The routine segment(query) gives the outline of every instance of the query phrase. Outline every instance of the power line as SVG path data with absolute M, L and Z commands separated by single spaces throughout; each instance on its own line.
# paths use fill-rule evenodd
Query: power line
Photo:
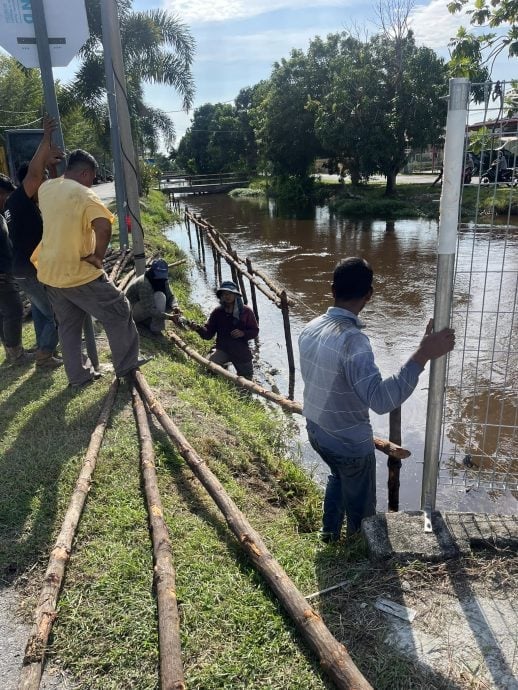
M 10 114 L 28 114 L 35 113 L 39 112 L 39 109 L 35 109 L 27 111 L 16 111 L 0 109 L 0 112 Z
M 183 109 L 175 110 L 165 110 L 161 112 L 168 113 L 185 113 L 189 114 L 192 110 L 193 111 L 202 106 L 194 106 L 196 107 L 190 108 L 187 111 Z M 235 100 L 235 98 L 232 98 L 232 99 L 224 101 L 218 101 L 217 103 L 225 104 L 229 103 L 233 103 Z
M 0 124 L 0 128 L 4 129 L 15 128 L 19 128 L 26 127 L 33 124 L 37 123 L 41 123 L 41 119 L 39 116 L 38 118 L 30 122 L 21 124 L 1 125 Z

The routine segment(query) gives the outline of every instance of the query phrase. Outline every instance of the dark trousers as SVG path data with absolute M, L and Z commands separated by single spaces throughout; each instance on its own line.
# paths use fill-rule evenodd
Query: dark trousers
M 56 349 L 58 342 L 58 332 L 54 317 L 54 313 L 44 285 L 38 281 L 36 277 L 30 276 L 17 278 L 20 287 L 30 299 L 32 307 L 32 314 L 37 346 L 39 350 L 51 353 Z
M 22 326 L 23 314 L 23 306 L 20 295 L 18 286 L 12 275 L 8 274 L 0 274 L 0 339 L 6 347 L 18 347 L 21 343 Z
M 69 382 L 73 385 L 80 385 L 92 378 L 92 369 L 82 363 L 82 329 L 85 315 L 90 314 L 103 325 L 108 339 L 112 355 L 112 360 L 116 375 L 120 377 L 126 375 L 137 366 L 139 347 L 138 331 L 132 318 L 129 302 L 121 291 L 104 275 L 93 281 L 81 286 L 66 288 L 58 288 L 47 286 L 47 292 L 57 318 L 62 357 Z

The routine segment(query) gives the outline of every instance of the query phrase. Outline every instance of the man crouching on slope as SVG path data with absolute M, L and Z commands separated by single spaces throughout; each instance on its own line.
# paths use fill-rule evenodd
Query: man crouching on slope
M 376 468 L 373 434 L 369 418 L 369 408 L 380 414 L 385 414 L 400 406 L 413 392 L 426 363 L 451 351 L 455 343 L 454 331 L 448 328 L 433 334 L 431 321 L 417 350 L 396 375 L 383 380 L 377 367 L 368 337 L 361 332 L 363 326 L 358 316 L 372 296 L 373 271 L 368 262 L 358 256 L 343 259 L 336 267 L 333 276 L 332 290 L 334 305 L 324 314 L 312 320 L 303 330 L 299 338 L 301 373 L 305 385 L 303 413 L 307 420 L 307 430 L 310 443 L 331 470 L 325 491 L 321 537 L 324 542 L 339 540 L 343 522 L 347 517 L 347 535 L 359 532 L 362 519 L 376 513 Z
M 39 204 L 43 220 L 43 237 L 36 254 L 38 280 L 47 286 L 47 292 L 56 315 L 64 365 L 70 385 L 77 389 L 98 377 L 92 366 L 82 360 L 82 325 L 87 313 L 102 323 L 109 341 L 115 373 L 120 377 L 126 375 L 143 363 L 138 360 L 139 340 L 128 302 L 123 293 L 109 281 L 102 268 L 102 263 L 111 235 L 111 226 L 114 217 L 90 188 L 95 178 L 97 165 L 95 159 L 85 151 L 77 150 L 70 153 L 64 176 L 43 183 L 39 190 Z

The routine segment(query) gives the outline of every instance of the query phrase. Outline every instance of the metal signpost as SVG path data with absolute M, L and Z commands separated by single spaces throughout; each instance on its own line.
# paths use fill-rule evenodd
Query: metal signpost
M 56 135 L 58 145 L 65 150 L 52 70 L 52 66 L 66 66 L 88 38 L 89 32 L 84 0 L 67 0 L 66 4 L 60 0 L 5 0 L 0 6 L 0 44 L 26 67 L 40 67 L 46 112 L 58 123 Z M 86 316 L 84 324 L 84 330 L 87 352 L 93 367 L 97 370 L 99 364 L 91 316 Z M 62 164 L 58 170 L 62 173 Z

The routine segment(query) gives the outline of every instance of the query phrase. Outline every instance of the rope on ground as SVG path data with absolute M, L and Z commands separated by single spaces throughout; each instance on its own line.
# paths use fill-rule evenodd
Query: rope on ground
M 228 495 L 223 486 L 172 421 L 152 392 L 141 372 L 137 369 L 133 375 L 137 388 L 151 410 L 194 474 L 212 498 L 222 513 L 229 527 L 257 569 L 264 577 L 296 625 L 303 637 L 318 657 L 323 668 L 340 690 L 372 690 L 372 687 L 357 668 L 343 645 L 339 643 L 326 626 L 319 614 L 311 607 L 267 548 L 258 534 Z
M 70 557 L 74 538 L 90 487 L 98 456 L 118 389 L 119 381 L 114 378 L 107 395 L 96 426 L 92 434 L 83 465 L 75 486 L 63 523 L 50 557 L 38 603 L 35 613 L 35 620 L 26 647 L 18 686 L 18 690 L 39 690 L 46 649 L 53 623 L 57 615 L 57 602 L 64 577 L 66 566 Z

